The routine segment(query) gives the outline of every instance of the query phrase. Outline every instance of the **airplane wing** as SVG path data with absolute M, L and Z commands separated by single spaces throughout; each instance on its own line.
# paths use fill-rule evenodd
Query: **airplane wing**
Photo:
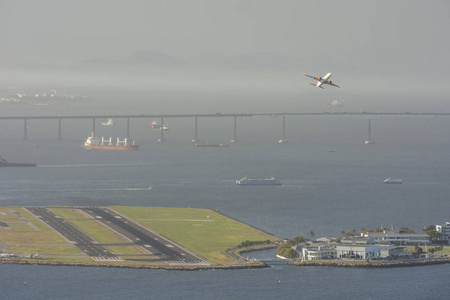
M 329 85 L 331 85 L 339 88 L 341 87 L 335 84 L 330 82 Z
M 312 85 L 316 87 L 318 87 L 322 89 L 324 89 L 324 87 L 320 86 L 322 85 L 318 86 L 317 85 L 313 83 L 309 83 Z
M 306 74 L 306 73 L 302 74 L 307 77 L 311 78 L 315 80 L 319 80 L 319 78 L 312 76 Z

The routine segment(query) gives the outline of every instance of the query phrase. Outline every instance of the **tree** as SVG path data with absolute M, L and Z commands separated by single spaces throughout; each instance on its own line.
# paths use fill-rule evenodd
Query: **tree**
M 416 244 L 413 252 L 412 250 L 412 254 L 415 256 L 417 256 L 423 253 L 423 249 L 417 245 Z
M 311 230 L 308 235 L 312 238 L 310 239 L 314 238 L 315 234 L 314 231 Z
M 287 245 L 288 244 L 292 246 L 299 245 L 297 244 L 305 243 L 306 241 L 306 239 L 302 236 L 297 236 L 287 241 Z
M 436 230 L 436 226 L 434 225 L 430 225 L 422 230 L 425 232 L 430 231 L 434 231 Z
M 424 233 L 428 234 L 431 240 L 437 240 L 441 238 L 441 234 L 437 231 L 436 230 L 436 226 L 434 225 L 429 225 L 429 226 L 423 229 Z
M 400 227 L 399 229 L 399 233 L 414 233 L 414 231 L 405 226 L 404 227 Z
M 292 258 L 292 259 L 296 257 L 297 253 L 288 243 L 285 243 L 279 246 L 278 246 L 276 250 L 278 254 L 284 257 L 288 258 Z

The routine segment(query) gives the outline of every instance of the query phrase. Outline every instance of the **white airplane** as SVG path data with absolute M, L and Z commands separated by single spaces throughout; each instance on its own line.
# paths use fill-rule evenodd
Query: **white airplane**
M 317 80 L 317 84 L 311 83 L 310 84 L 323 89 L 322 85 L 325 84 L 326 84 L 340 88 L 341 87 L 333 83 L 332 83 L 331 79 L 330 81 L 327 80 L 331 77 L 331 73 L 327 73 L 324 77 L 316 77 L 308 75 L 306 73 L 302 74 L 307 77 L 309 77 L 315 80 Z

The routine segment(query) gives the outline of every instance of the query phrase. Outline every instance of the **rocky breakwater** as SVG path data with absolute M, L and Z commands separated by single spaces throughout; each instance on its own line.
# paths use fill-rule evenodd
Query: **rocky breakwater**
M 228 265 L 143 265 L 123 264 L 91 263 L 72 263 L 52 261 L 39 260 L 31 259 L 0 259 L 0 264 L 8 264 L 31 265 L 60 266 L 94 267 L 124 268 L 139 269 L 150 269 L 169 270 L 192 271 L 211 270 L 216 269 L 221 270 L 244 269 L 248 269 L 267 268 L 267 265 L 259 261 L 255 261 L 251 263 L 244 264 Z
M 442 264 L 450 264 L 450 258 L 437 258 L 435 259 L 421 259 L 399 260 L 388 261 L 380 260 L 371 260 L 367 261 L 357 260 L 325 260 L 303 261 L 298 261 L 290 263 L 290 265 L 299 266 L 314 266 L 333 267 L 356 268 L 384 268 L 407 267 L 420 266 Z

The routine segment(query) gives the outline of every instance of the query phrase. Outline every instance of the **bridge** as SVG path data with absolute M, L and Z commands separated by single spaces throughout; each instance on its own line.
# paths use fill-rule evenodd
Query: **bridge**
M 23 120 L 23 139 L 28 140 L 27 125 L 29 120 L 58 120 L 58 140 L 62 140 L 62 120 L 77 119 L 85 119 L 92 120 L 92 131 L 95 136 L 96 128 L 96 119 L 127 119 L 127 139 L 130 139 L 130 119 L 161 119 L 161 125 L 164 125 L 164 119 L 171 118 L 192 118 L 195 120 L 194 125 L 194 135 L 193 142 L 198 142 L 198 118 L 234 118 L 234 136 L 231 142 L 237 142 L 237 119 L 246 117 L 279 116 L 283 116 L 282 135 L 282 139 L 279 140 L 279 144 L 287 142 L 285 134 L 286 122 L 286 117 L 291 116 L 346 116 L 363 117 L 369 119 L 369 139 L 365 143 L 371 143 L 370 138 L 370 119 L 377 117 L 398 116 L 427 116 L 431 117 L 444 116 L 450 116 L 450 113 L 436 112 L 438 113 L 428 112 L 405 112 L 403 113 L 375 112 L 289 112 L 284 112 L 280 113 L 250 113 L 224 114 L 220 113 L 210 114 L 138 114 L 134 115 L 126 114 L 87 115 L 57 116 L 0 116 L 0 120 L 6 121 L 11 120 Z M 163 126 L 161 126 L 159 141 L 164 141 L 164 133 Z

